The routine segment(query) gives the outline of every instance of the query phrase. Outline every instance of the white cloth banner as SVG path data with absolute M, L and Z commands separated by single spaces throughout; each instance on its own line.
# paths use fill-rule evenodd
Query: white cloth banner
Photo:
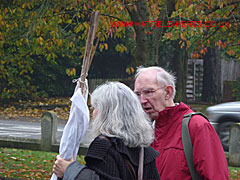
M 67 123 L 64 128 L 63 134 L 61 138 L 59 149 L 59 153 L 61 157 L 67 160 L 70 160 L 74 155 L 74 160 L 76 160 L 81 141 L 88 127 L 89 121 L 89 110 L 87 104 L 88 90 L 86 91 L 86 95 L 84 98 L 79 87 L 79 86 L 78 82 L 74 92 L 74 94 L 70 100 L 72 101 L 69 118 L 68 119 Z M 57 180 L 57 177 L 54 173 L 51 178 L 51 180 Z

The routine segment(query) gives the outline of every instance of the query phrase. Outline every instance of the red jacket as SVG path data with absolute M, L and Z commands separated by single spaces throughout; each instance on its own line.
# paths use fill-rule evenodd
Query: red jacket
M 160 152 L 160 154 L 156 160 L 157 168 L 160 175 L 161 180 L 184 180 L 191 179 L 191 177 L 185 157 L 182 142 L 181 132 L 182 126 L 182 120 L 184 115 L 193 112 L 188 106 L 183 103 L 181 103 L 174 107 L 169 107 L 165 109 L 159 113 L 159 117 L 156 121 L 155 126 L 155 139 L 152 145 L 154 149 Z M 206 119 L 199 115 L 194 115 L 191 119 L 189 125 L 190 134 L 193 146 L 193 157 L 194 165 L 197 171 L 200 175 L 202 179 L 217 180 L 229 179 L 229 173 L 228 166 L 222 145 L 216 132 L 209 122 Z

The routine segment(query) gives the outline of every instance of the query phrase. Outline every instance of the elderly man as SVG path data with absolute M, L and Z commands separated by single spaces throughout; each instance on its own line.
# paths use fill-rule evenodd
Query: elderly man
M 139 68 L 136 75 L 135 86 L 134 90 L 138 97 L 146 113 L 150 116 L 152 120 L 155 120 L 155 139 L 152 145 L 153 148 L 160 152 L 160 155 L 157 157 L 156 162 L 157 168 L 162 180 L 170 179 L 174 180 L 179 179 L 192 179 L 184 153 L 182 142 L 181 127 L 182 129 L 182 120 L 184 115 L 193 112 L 188 106 L 183 103 L 174 103 L 174 97 L 176 93 L 175 86 L 175 77 L 160 67 L 148 67 L 146 68 Z M 206 119 L 200 115 L 195 115 L 191 118 L 188 128 L 189 126 L 190 135 L 193 146 L 193 163 L 196 170 L 201 177 L 201 179 L 219 180 L 228 179 L 229 173 L 226 158 L 221 143 L 214 129 Z

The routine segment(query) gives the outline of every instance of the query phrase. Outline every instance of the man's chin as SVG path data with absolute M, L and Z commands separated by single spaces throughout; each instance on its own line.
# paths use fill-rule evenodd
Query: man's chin
M 147 113 L 152 120 L 156 120 L 158 117 L 158 113 L 154 112 L 150 113 Z

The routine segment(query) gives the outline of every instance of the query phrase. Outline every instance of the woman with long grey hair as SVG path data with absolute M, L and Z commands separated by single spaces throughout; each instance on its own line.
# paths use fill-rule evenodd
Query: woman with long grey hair
M 95 137 L 95 138 L 90 145 L 86 156 L 85 157 L 86 165 L 85 169 L 91 170 L 98 175 L 100 179 L 122 179 L 126 180 L 131 179 L 136 179 L 139 169 L 139 155 L 140 149 L 144 149 L 143 174 L 143 179 L 160 179 L 155 164 L 155 159 L 159 154 L 150 146 L 154 139 L 154 131 L 151 125 L 151 121 L 143 109 L 136 95 L 130 88 L 123 84 L 118 82 L 108 82 L 96 88 L 92 94 L 91 103 L 94 109 L 93 112 L 93 119 L 91 131 L 91 136 Z M 80 179 L 83 174 L 82 166 L 79 163 L 63 160 L 59 155 L 52 171 L 59 177 L 64 177 L 69 175 L 67 174 L 76 174 L 75 179 Z

